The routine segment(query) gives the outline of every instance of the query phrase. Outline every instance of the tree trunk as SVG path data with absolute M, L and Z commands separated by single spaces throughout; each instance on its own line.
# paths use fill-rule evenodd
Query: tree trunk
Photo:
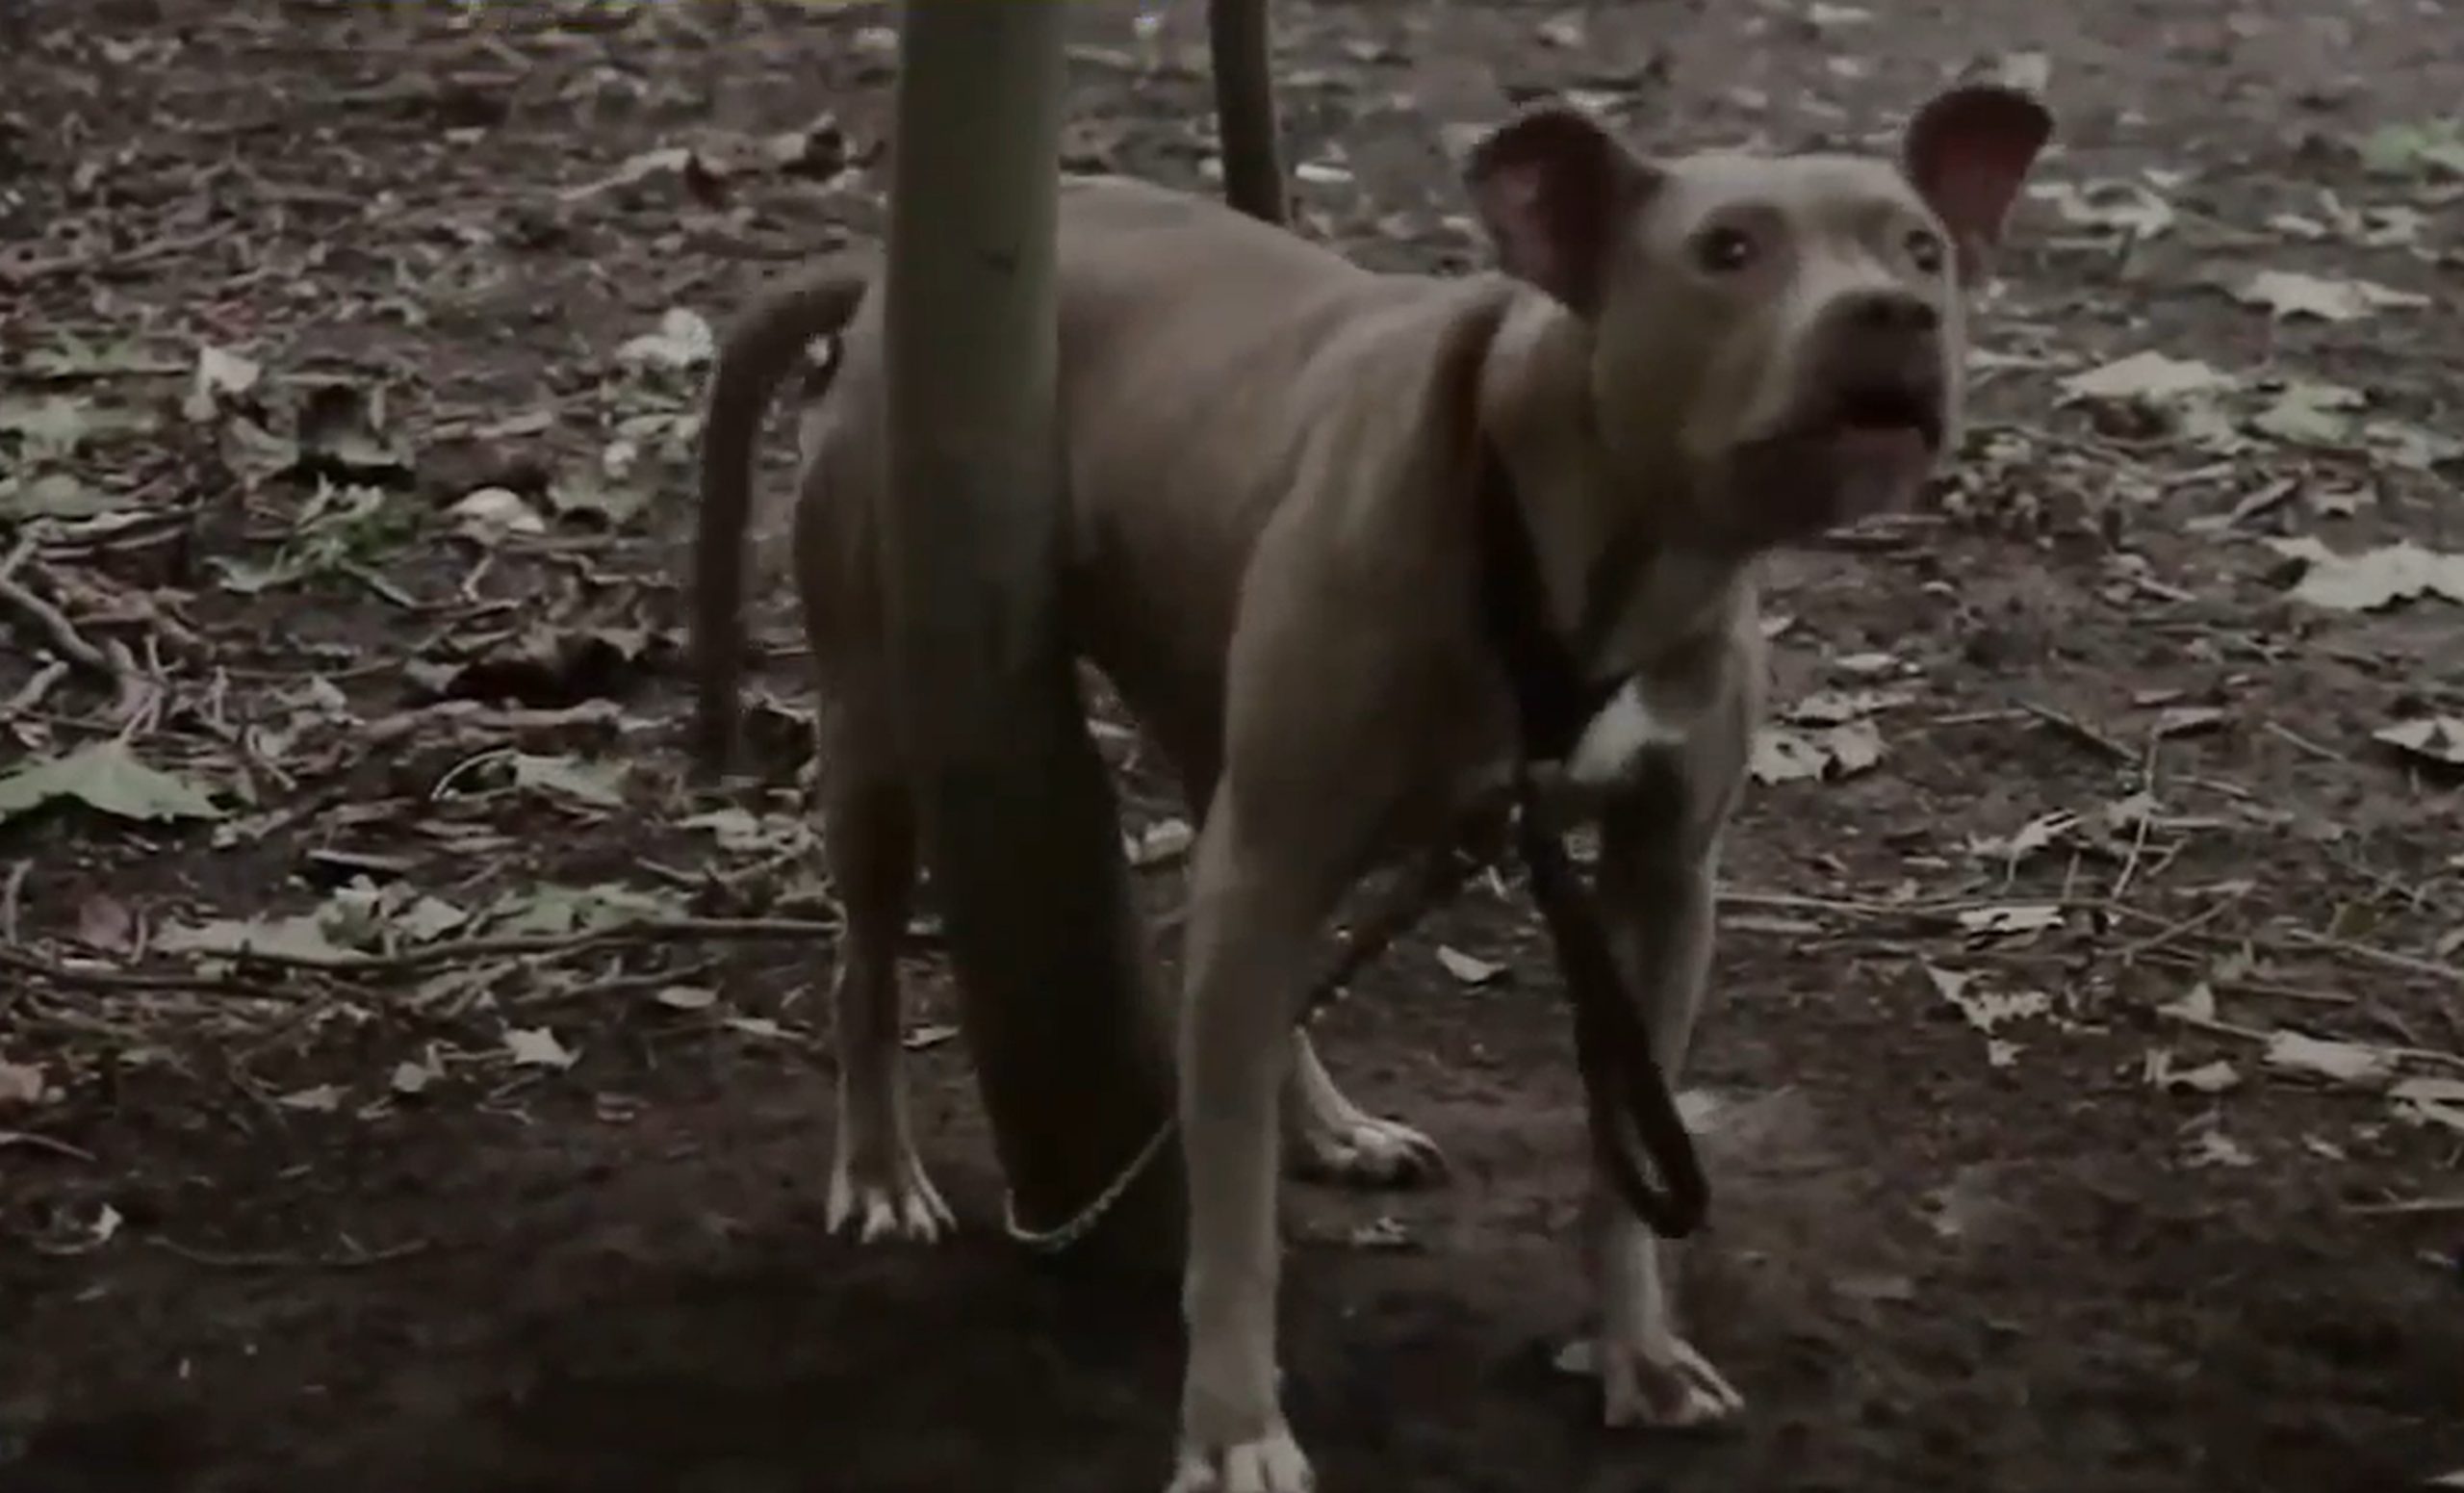
M 1287 208 L 1272 84 L 1270 0 L 1209 0 L 1210 63 L 1214 86 L 1226 202 L 1237 210 L 1278 225 L 1286 220 Z
M 1057 609 L 1056 566 L 1062 535 L 1055 394 L 1054 224 L 1063 85 L 1063 5 L 1052 0 L 908 0 L 903 16 L 886 277 L 889 476 L 884 524 L 903 730 L 918 775 L 926 859 L 952 949 L 968 1048 L 1019 1221 L 1030 1229 L 1052 1229 L 1085 1209 L 1148 1143 L 1173 1110 L 1169 1034 L 1132 902 L 1113 785 L 1091 736 Z M 1177 1145 L 1169 1145 L 1072 1255 L 1173 1263 L 1182 1214 Z

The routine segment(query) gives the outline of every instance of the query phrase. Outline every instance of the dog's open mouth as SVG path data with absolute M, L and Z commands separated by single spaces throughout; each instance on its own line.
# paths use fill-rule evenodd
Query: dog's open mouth
M 1912 383 L 1877 383 L 1842 390 L 1823 422 L 1833 439 L 1861 448 L 1886 448 L 1913 442 L 1928 455 L 1939 452 L 1943 438 L 1943 424 L 1938 397 Z

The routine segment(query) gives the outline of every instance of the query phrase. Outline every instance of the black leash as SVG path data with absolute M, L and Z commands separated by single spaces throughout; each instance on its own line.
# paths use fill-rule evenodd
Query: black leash
M 1576 651 L 1551 624 L 1539 562 L 1501 456 L 1484 443 L 1478 497 L 1483 611 L 1515 696 L 1521 736 L 1513 775 L 1515 842 L 1527 869 L 1534 901 L 1552 936 L 1575 1020 L 1578 1056 L 1595 1158 L 1629 1207 L 1660 1237 L 1682 1238 L 1700 1226 L 1708 1206 L 1708 1180 L 1646 1027 L 1627 991 L 1595 901 L 1543 811 L 1531 771 L 1532 761 L 1564 760 L 1585 727 L 1624 682 L 1586 681 Z M 1606 627 L 1613 587 L 1592 586 L 1578 637 L 1587 642 Z

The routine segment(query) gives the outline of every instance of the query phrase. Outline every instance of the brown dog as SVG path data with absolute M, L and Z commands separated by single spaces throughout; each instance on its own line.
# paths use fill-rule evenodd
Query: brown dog
M 1602 823 L 1601 885 L 1634 1000 L 1673 1080 L 1706 987 L 1715 862 L 1760 702 L 1762 664 L 1753 574 L 1760 553 L 1912 496 L 1958 434 L 1964 285 L 1977 277 L 2051 120 L 2023 94 L 1970 86 L 1936 96 L 1909 123 L 1898 163 L 1848 156 L 1639 158 L 1577 111 L 1537 108 L 1496 131 L 1472 154 L 1466 180 L 1505 272 L 1455 280 L 1379 273 L 1209 201 L 1116 178 L 1067 183 L 1060 221 L 1060 392 L 1069 528 L 1062 581 L 1073 637 L 1162 746 L 1200 811 L 1178 1047 L 1191 1222 L 1184 1301 L 1190 1336 L 1175 1492 L 1299 1493 L 1314 1480 L 1279 1409 L 1275 1342 L 1277 1132 L 1285 1126 L 1371 1171 L 1426 1169 L 1434 1147 L 1346 1102 L 1291 1021 L 1323 922 L 1364 868 L 1450 833 L 1469 793 L 1521 750 L 1560 759 Z M 833 1218 L 930 1238 L 949 1218 L 912 1154 L 902 1109 L 892 950 L 913 872 L 912 805 L 894 747 L 875 513 L 883 476 L 882 312 L 860 264 L 842 263 L 758 304 L 726 342 L 709 399 L 698 600 L 706 730 L 721 734 L 732 710 L 751 444 L 769 395 L 809 338 L 845 326 L 837 382 L 809 409 L 792 556 L 820 682 L 828 851 L 850 918 L 836 998 L 843 1066 Z M 1694 1425 L 1732 1415 L 1741 1399 L 1673 1329 L 1651 1233 L 1601 1184 L 1585 1228 L 1601 1314 L 1593 1348 L 1609 1424 Z M 1519 624 L 1561 644 L 1581 708 L 1553 741 L 1529 740 L 1529 683 L 1507 666 L 1499 637 Z M 1528 547 L 1534 615 L 1503 618 L 1484 583 L 1500 545 Z

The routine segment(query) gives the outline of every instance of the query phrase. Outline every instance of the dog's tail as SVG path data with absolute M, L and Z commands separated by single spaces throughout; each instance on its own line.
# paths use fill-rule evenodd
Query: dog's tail
M 855 315 L 873 279 L 870 259 L 842 254 L 765 293 L 729 328 L 716 350 L 700 441 L 701 492 L 689 623 L 698 685 L 695 757 L 706 772 L 723 772 L 733 753 L 744 639 L 741 612 L 746 533 L 750 519 L 754 450 L 776 391 L 814 339 L 839 332 Z

